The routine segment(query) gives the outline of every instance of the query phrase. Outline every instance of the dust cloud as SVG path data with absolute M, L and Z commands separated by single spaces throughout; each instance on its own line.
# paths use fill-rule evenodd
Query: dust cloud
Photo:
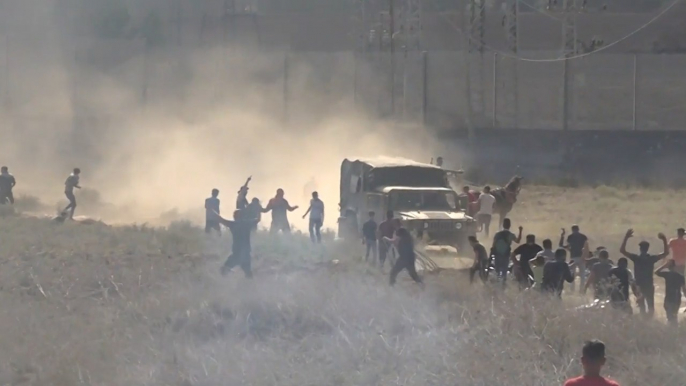
M 147 49 L 143 41 L 117 41 L 78 37 L 53 14 L 24 12 L 35 18 L 25 24 L 5 20 L 4 59 L 5 107 L 0 114 L 1 163 L 8 165 L 18 180 L 17 193 L 36 196 L 51 209 L 63 200 L 62 183 L 73 167 L 81 167 L 83 188 L 97 192 L 95 205 L 81 205 L 77 212 L 112 222 L 157 222 L 164 213 L 201 222 L 203 201 L 214 187 L 220 189 L 225 215 L 233 209 L 236 192 L 250 174 L 253 178 L 249 198 L 258 197 L 265 203 L 281 187 L 292 204 L 302 207 L 290 217 L 298 227 L 313 188 L 319 191 L 328 208 L 325 226 L 336 224 L 340 162 L 346 157 L 394 155 L 429 161 L 438 145 L 432 135 L 418 125 L 398 125 L 368 116 L 359 101 L 355 104 L 349 78 L 354 66 L 350 55 L 330 55 L 325 65 L 302 54 L 288 64 L 288 77 L 284 75 L 286 53 L 236 45 L 217 47 L 172 47 L 160 50 Z

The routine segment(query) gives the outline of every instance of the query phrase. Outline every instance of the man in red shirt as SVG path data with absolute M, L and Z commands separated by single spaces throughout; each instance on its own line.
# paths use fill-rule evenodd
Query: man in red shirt
M 600 375 L 601 370 L 606 361 L 605 354 L 605 347 L 604 343 L 598 340 L 592 340 L 585 343 L 583 348 L 581 361 L 585 375 L 579 377 L 567 380 L 564 384 L 564 386 L 620 386 L 617 382 L 605 378 Z
M 685 239 L 686 231 L 684 228 L 679 228 L 677 231 L 677 238 L 671 239 L 669 242 L 669 248 L 671 252 L 672 256 L 672 260 L 674 260 L 676 265 L 675 270 L 684 276 L 686 273 L 686 237 Z

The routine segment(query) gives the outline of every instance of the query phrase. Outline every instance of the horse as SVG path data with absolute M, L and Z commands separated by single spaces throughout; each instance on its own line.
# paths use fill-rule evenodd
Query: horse
M 499 227 L 501 227 L 504 219 L 508 216 L 517 201 L 517 197 L 521 189 L 523 177 L 515 175 L 510 180 L 504 187 L 496 188 L 491 190 L 491 194 L 497 199 L 493 209 L 499 216 Z M 483 193 L 480 191 L 470 191 L 478 201 L 478 197 Z

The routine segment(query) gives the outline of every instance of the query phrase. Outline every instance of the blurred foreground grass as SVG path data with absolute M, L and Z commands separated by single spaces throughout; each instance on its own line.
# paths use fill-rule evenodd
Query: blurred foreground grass
M 458 385 L 463 386 L 556 385 L 580 371 L 577 358 L 584 339 L 599 338 L 607 342 L 609 359 L 607 373 L 625 385 L 683 385 L 686 373 L 685 329 L 671 330 L 660 321 L 648 322 L 607 313 L 574 313 L 563 304 L 516 291 L 504 294 L 478 285 L 469 288 L 464 274 L 447 272 L 427 277 L 427 289 L 422 292 L 403 275 L 397 288 L 388 288 L 386 275 L 359 263 L 360 247 L 331 241 L 314 247 L 305 236 L 272 238 L 260 232 L 254 242 L 256 279 L 248 282 L 239 270 L 223 278 L 217 271 L 230 249 L 230 236 L 208 239 L 200 229 L 187 222 L 177 222 L 164 229 L 141 226 L 110 227 L 105 225 L 56 224 L 40 219 L 4 216 L 0 222 L 0 384 L 5 385 L 367 385 Z M 511 218 L 542 237 L 557 237 L 560 226 L 578 222 L 595 243 L 615 242 L 629 225 L 648 235 L 676 227 L 684 214 L 678 192 L 608 191 L 601 189 L 538 188 L 526 188 Z M 336 258 L 341 264 L 327 264 Z

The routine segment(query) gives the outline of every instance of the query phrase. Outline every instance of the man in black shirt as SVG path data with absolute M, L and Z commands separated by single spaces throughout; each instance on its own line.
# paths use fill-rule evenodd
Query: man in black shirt
M 633 274 L 628 268 L 628 260 L 623 257 L 618 260 L 617 267 L 610 269 L 608 273 L 610 302 L 614 308 L 624 311 L 630 314 L 632 313 L 632 308 L 630 303 L 629 288 L 630 288 L 638 300 L 642 297 L 634 281 Z
M 232 253 L 227 259 L 221 270 L 222 275 L 225 275 L 235 267 L 239 265 L 244 272 L 247 278 L 252 278 L 251 263 L 251 234 L 254 227 L 258 221 L 252 218 L 247 218 L 245 211 L 237 211 L 234 212 L 234 221 L 230 221 L 220 217 L 219 222 L 230 229 L 232 236 Z
M 666 312 L 667 318 L 670 324 L 676 327 L 678 324 L 678 311 L 680 307 L 682 291 L 686 296 L 686 282 L 683 275 L 676 271 L 676 265 L 674 260 L 669 260 L 655 271 L 656 275 L 665 279 L 665 291 L 664 308 Z
M 375 221 L 375 212 L 371 211 L 369 213 L 369 220 L 363 224 L 362 230 L 363 242 L 366 246 L 365 261 L 368 261 L 370 251 L 372 252 L 374 265 L 377 260 L 377 251 L 378 253 L 377 244 L 377 224 Z
M 539 252 L 543 251 L 543 248 L 535 242 L 535 235 L 526 235 L 526 243 L 519 246 L 511 253 L 511 260 L 518 269 L 520 274 L 519 278 L 520 286 L 528 287 L 533 283 L 531 279 L 533 275 L 529 262 L 536 257 Z M 515 257 L 519 255 L 519 260 Z
M 572 225 L 572 233 L 567 237 L 565 246 L 565 238 L 566 232 L 563 228 L 558 246 L 569 250 L 571 259 L 573 263 L 572 270 L 576 277 L 576 272 L 578 269 L 578 274 L 580 278 L 580 288 L 583 289 L 585 285 L 586 277 L 586 272 L 584 250 L 587 250 L 588 246 L 588 239 L 585 235 L 581 233 L 578 225 Z M 573 281 L 571 285 L 572 291 L 576 287 Z
M 14 205 L 13 189 L 16 184 L 16 181 L 14 176 L 8 172 L 8 166 L 2 166 L 0 173 L 0 206 L 8 203 Z
M 660 233 L 658 237 L 663 243 L 663 253 L 656 255 L 651 255 L 648 253 L 650 244 L 644 240 L 639 243 L 639 254 L 634 254 L 626 251 L 627 240 L 634 235 L 633 229 L 629 229 L 626 233 L 620 248 L 621 253 L 633 262 L 634 268 L 636 285 L 640 288 L 642 299 L 638 304 L 641 314 L 646 314 L 646 307 L 648 317 L 654 316 L 654 283 L 653 276 L 655 268 L 655 264 L 666 257 L 669 253 L 669 249 L 667 240 L 664 234 Z
M 574 279 L 569 266 L 566 261 L 567 251 L 561 248 L 555 251 L 555 260 L 547 262 L 544 266 L 544 270 L 542 284 L 542 291 L 550 293 L 554 293 L 560 298 L 564 287 L 564 282 L 572 283 Z
M 486 281 L 488 272 L 487 272 L 489 261 L 489 257 L 486 249 L 478 240 L 475 236 L 469 236 L 468 240 L 473 249 L 475 253 L 474 261 L 473 265 L 470 269 L 470 284 L 473 283 L 475 274 L 479 272 L 480 279 L 484 282 Z

